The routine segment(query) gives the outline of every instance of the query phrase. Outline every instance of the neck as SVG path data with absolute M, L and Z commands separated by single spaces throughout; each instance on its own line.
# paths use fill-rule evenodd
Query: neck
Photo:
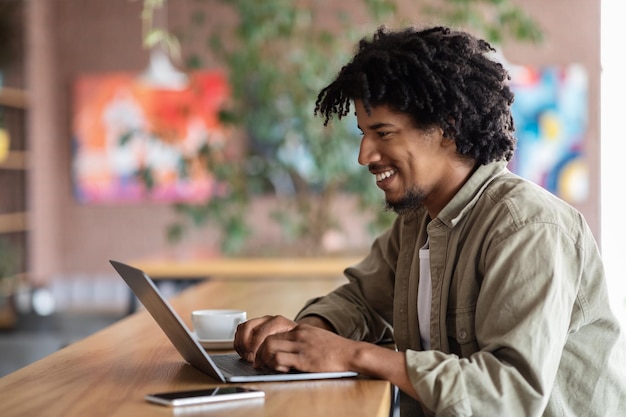
M 431 219 L 436 218 L 441 210 L 447 205 L 472 175 L 478 167 L 478 165 L 473 159 L 470 165 L 465 160 L 451 166 L 450 172 L 450 176 L 445 178 L 447 179 L 435 195 L 435 199 L 425 199 L 424 204 Z

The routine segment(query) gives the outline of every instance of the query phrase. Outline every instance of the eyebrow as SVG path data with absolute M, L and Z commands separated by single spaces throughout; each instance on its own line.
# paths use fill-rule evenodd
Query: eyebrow
M 376 130 L 380 128 L 390 127 L 394 127 L 394 125 L 390 123 L 387 123 L 382 122 L 378 123 L 375 123 L 366 127 L 371 130 Z M 360 125 L 357 125 L 357 128 L 362 129 Z

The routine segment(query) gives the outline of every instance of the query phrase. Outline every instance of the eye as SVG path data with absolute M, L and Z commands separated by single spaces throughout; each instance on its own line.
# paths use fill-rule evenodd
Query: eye
M 392 132 L 382 131 L 377 131 L 377 135 L 381 138 L 384 138 L 390 135 L 391 133 Z

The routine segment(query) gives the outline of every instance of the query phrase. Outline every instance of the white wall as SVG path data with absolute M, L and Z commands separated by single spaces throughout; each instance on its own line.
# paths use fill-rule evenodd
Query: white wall
M 604 0 L 601 4 L 601 39 L 601 60 L 602 64 L 601 89 L 601 207 L 601 245 L 607 273 L 610 294 L 616 312 L 626 326 L 626 269 L 625 265 L 626 255 L 623 241 L 626 236 L 626 226 L 624 212 L 624 191 L 626 187 L 624 183 L 624 157 L 626 150 L 626 133 L 623 126 L 625 117 L 623 102 L 626 92 L 626 64 L 623 59 L 623 28 L 623 14 L 621 13 L 620 0 Z

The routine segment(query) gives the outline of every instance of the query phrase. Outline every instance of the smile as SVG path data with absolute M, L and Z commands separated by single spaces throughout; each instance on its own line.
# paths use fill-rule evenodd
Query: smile
M 378 182 L 382 181 L 390 177 L 396 173 L 397 172 L 395 169 L 391 169 L 380 173 L 375 174 L 376 180 Z

